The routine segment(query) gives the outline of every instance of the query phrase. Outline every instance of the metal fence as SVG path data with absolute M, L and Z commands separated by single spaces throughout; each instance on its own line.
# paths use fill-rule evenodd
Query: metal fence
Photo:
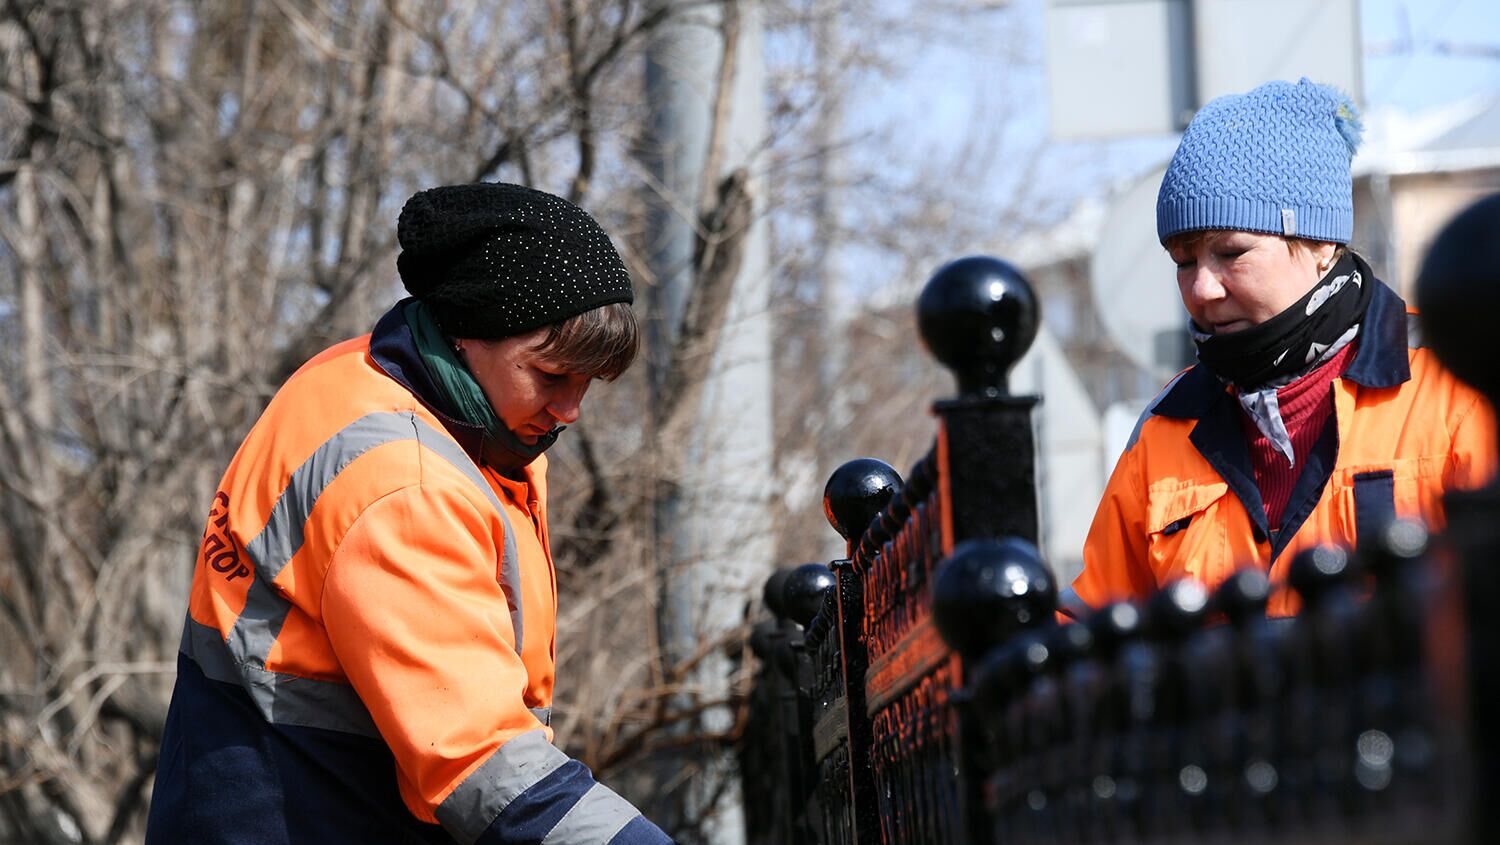
M 1435 538 L 1413 523 L 1393 522 L 1356 552 L 1321 547 L 1292 562 L 1290 582 L 1304 609 L 1291 620 L 1264 616 L 1271 587 L 1260 572 L 1243 570 L 1210 594 L 1194 581 L 1174 582 L 1144 602 L 1111 605 L 1070 624 L 1057 624 L 1057 586 L 1039 555 L 1031 412 L 1037 399 L 1010 395 L 1005 376 L 1036 334 L 1036 302 L 1021 274 L 995 258 L 969 258 L 945 266 L 928 284 L 918 301 L 918 321 L 927 347 L 956 374 L 961 396 L 936 403 L 937 438 L 904 482 L 891 467 L 869 458 L 848 462 L 832 475 L 825 491 L 825 512 L 849 545 L 846 559 L 779 572 L 765 587 L 774 618 L 758 626 L 752 644 L 759 661 L 742 758 L 750 843 L 848 843 L 1495 842 L 1500 645 L 1500 485 L 1447 497 L 1449 531 Z M 1439 319 L 1497 298 L 1499 260 L 1484 275 L 1429 273 Z M 1475 337 L 1468 348 L 1437 349 L 1451 367 L 1494 397 L 1496 357 Z

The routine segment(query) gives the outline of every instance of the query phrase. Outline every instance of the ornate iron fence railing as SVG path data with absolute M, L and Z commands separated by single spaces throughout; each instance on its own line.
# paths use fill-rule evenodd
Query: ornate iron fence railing
M 1010 395 L 1006 375 L 1036 332 L 1036 301 L 1022 275 L 998 259 L 969 257 L 939 269 L 918 299 L 918 322 L 926 345 L 957 377 L 960 397 L 935 403 L 938 434 L 904 482 L 891 467 L 867 457 L 840 466 L 825 488 L 825 512 L 848 544 L 847 558 L 779 573 L 767 584 L 766 603 L 776 617 L 757 628 L 753 644 L 760 662 L 742 758 L 751 843 L 872 843 L 1463 842 L 1494 842 L 1500 780 L 1500 637 L 1500 485 L 1447 495 L 1448 530 L 1435 538 L 1415 523 L 1392 522 L 1358 550 L 1315 548 L 1293 559 L 1288 582 L 1304 609 L 1290 620 L 1264 616 L 1272 587 L 1260 571 L 1242 570 L 1210 593 L 1194 581 L 1174 581 L 1144 602 L 1114 604 L 1059 625 L 1056 583 L 1039 555 L 1031 412 L 1038 399 Z M 1495 401 L 1500 373 L 1474 315 L 1500 313 L 1500 258 L 1482 237 L 1450 238 L 1422 279 L 1427 321 L 1444 327 L 1443 361 Z M 1482 230 L 1500 231 L 1500 199 L 1478 208 Z

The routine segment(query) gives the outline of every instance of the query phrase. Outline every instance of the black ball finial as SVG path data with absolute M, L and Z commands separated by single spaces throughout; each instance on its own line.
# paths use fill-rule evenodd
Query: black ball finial
M 902 487 L 902 479 L 893 467 L 878 459 L 863 457 L 845 462 L 831 474 L 825 486 L 823 501 L 825 515 L 830 523 L 846 541 L 856 541 Z
M 938 569 L 933 585 L 933 620 L 944 641 L 966 658 L 976 656 L 1025 629 L 1053 621 L 1057 606 L 1057 585 L 1035 546 L 1022 538 L 1007 538 L 1002 540 L 971 540 L 961 543 Z
M 1208 606 L 1208 592 L 1200 582 L 1190 578 L 1180 578 L 1170 582 L 1152 595 L 1148 602 L 1147 611 L 1150 629 L 1154 635 L 1168 639 L 1182 639 L 1200 627 Z
M 1015 267 L 1002 260 L 986 256 L 971 256 L 954 261 L 938 269 L 923 288 L 917 303 L 918 329 L 927 347 L 942 364 L 955 374 L 961 396 L 1008 396 L 1008 374 L 1030 347 L 1038 331 L 1039 305 L 1032 287 Z
M 1138 606 L 1122 601 L 1110 604 L 1089 616 L 1080 623 L 1088 627 L 1093 636 L 1096 651 L 1106 656 L 1114 655 L 1123 643 L 1141 635 L 1144 625 L 1144 620 Z
M 825 595 L 835 584 L 834 573 L 823 563 L 807 563 L 795 568 L 785 581 L 782 591 L 782 603 L 786 610 L 787 618 L 805 627 L 814 619 L 823 605 Z
M 1048 633 L 1048 647 L 1055 655 L 1058 665 L 1066 665 L 1088 658 L 1095 649 L 1094 633 L 1086 624 L 1063 624 L 1057 626 Z
M 769 660 L 777 632 L 777 623 L 767 620 L 762 620 L 753 626 L 749 642 L 753 655 L 762 660 Z
M 1496 354 L 1493 336 L 1494 315 L 1500 312 L 1500 193 L 1480 200 L 1453 218 L 1436 236 L 1422 264 L 1416 284 L 1416 298 L 1423 328 L 1423 341 L 1456 376 L 1485 394 L 1493 406 L 1500 408 L 1500 355 Z
M 1345 548 L 1329 545 L 1320 545 L 1298 552 L 1288 568 L 1288 583 L 1309 607 L 1315 607 L 1334 589 L 1352 582 L 1355 571 L 1354 560 Z
M 1237 571 L 1221 583 L 1211 596 L 1209 610 L 1213 613 L 1222 613 L 1234 627 L 1240 628 L 1257 618 L 1264 618 L 1270 595 L 1270 583 L 1266 575 L 1259 570 L 1246 568 Z
M 1407 519 L 1394 519 L 1382 526 L 1372 542 L 1361 548 L 1362 560 L 1377 577 L 1394 574 L 1405 566 L 1420 560 L 1427 554 L 1430 539 L 1428 531 L 1421 523 Z
M 990 651 L 984 653 L 974 671 L 973 690 L 981 712 L 995 713 L 1018 695 L 1024 695 L 1033 680 L 1040 675 L 1055 670 L 1059 662 L 1052 648 L 1053 635 L 1051 630 L 1045 628 L 1023 629 L 1021 635 Z
M 780 567 L 768 579 L 763 589 L 762 598 L 767 609 L 778 619 L 787 618 L 788 614 L 784 598 L 785 585 L 791 574 L 795 571 L 795 567 Z

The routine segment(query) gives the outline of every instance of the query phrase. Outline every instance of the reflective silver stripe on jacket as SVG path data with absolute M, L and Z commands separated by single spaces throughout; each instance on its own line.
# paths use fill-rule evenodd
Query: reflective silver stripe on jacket
M 482 764 L 458 785 L 435 809 L 436 818 L 461 845 L 471 845 L 500 813 L 518 796 L 568 762 L 569 758 L 549 742 L 541 730 L 520 733 L 501 746 Z
M 195 662 L 206 677 L 216 681 L 239 685 L 246 690 L 261 713 L 272 723 L 327 729 L 374 738 L 380 736 L 365 706 L 351 686 L 343 683 L 305 678 L 289 674 L 272 672 L 248 663 L 235 663 L 218 630 L 189 618 L 186 621 L 180 650 Z
M 499 500 L 476 465 L 451 438 L 409 412 L 377 412 L 359 418 L 326 440 L 292 475 L 263 528 L 245 547 L 257 574 L 247 591 L 246 604 L 224 641 L 211 629 L 189 621 L 181 649 L 198 663 L 211 678 L 243 684 L 268 721 L 310 725 L 306 718 L 331 723 L 314 726 L 365 734 L 374 726 L 361 703 L 358 714 L 347 714 L 348 707 L 326 704 L 336 698 L 327 689 L 344 685 L 266 671 L 265 663 L 292 606 L 272 582 L 302 546 L 306 522 L 320 495 L 349 464 L 369 450 L 396 441 L 413 440 L 453 465 L 483 492 L 504 525 L 503 552 L 500 583 L 510 609 L 517 653 L 521 651 L 523 631 L 518 554 L 510 523 Z M 327 708 L 326 717 L 307 715 L 314 704 Z
M 639 814 L 635 807 L 602 784 L 595 783 L 542 840 L 542 845 L 603 845 L 616 835 L 622 828 Z
M 1134 447 L 1138 440 L 1142 429 L 1146 420 L 1153 416 L 1155 409 L 1189 370 L 1184 370 L 1172 378 L 1147 405 L 1136 421 L 1124 449 L 1125 453 Z

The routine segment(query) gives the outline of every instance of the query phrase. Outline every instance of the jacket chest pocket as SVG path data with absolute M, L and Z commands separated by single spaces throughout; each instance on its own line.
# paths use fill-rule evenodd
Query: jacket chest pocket
M 1215 584 L 1232 572 L 1234 563 L 1229 557 L 1228 533 L 1224 508 L 1235 505 L 1225 482 L 1214 482 L 1172 490 L 1154 490 L 1149 493 L 1147 528 L 1150 565 L 1159 586 L 1179 577 L 1192 577 L 1209 585 Z

